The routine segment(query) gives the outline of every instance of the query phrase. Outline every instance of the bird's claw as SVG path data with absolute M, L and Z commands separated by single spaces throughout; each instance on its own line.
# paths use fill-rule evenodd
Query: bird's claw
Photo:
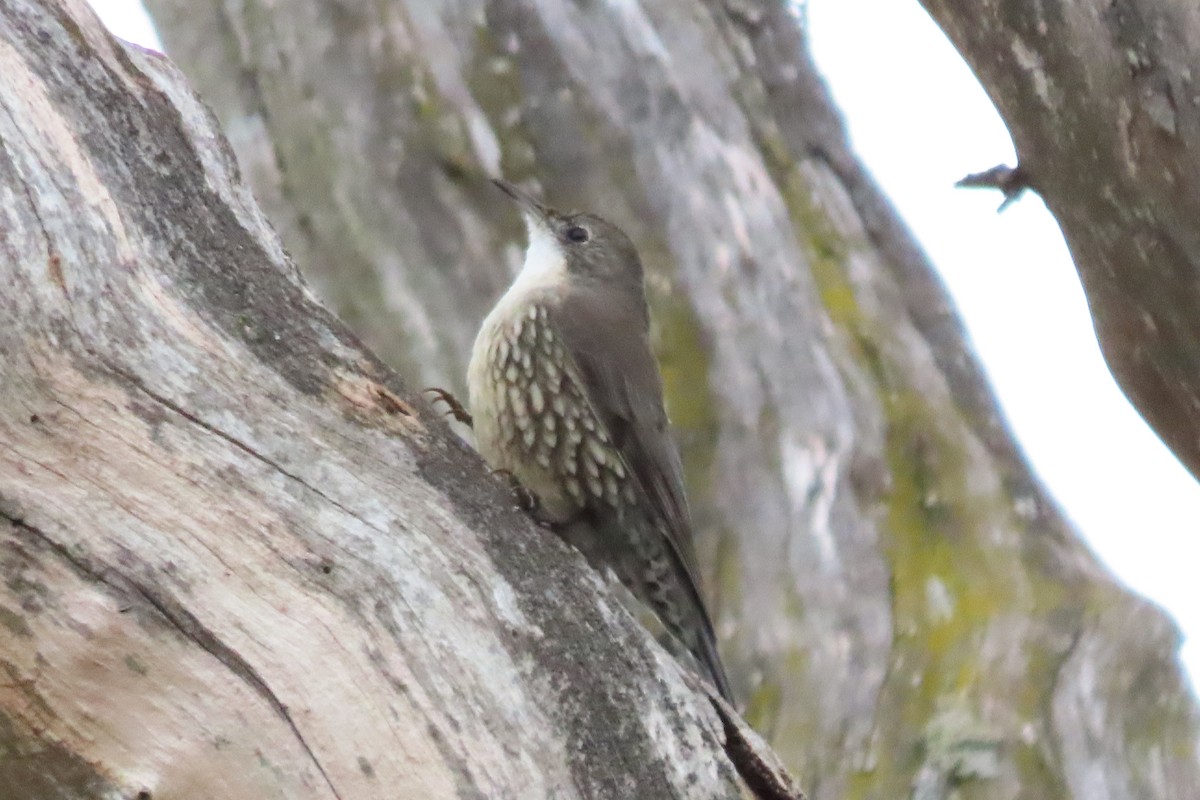
M 473 428 L 473 417 L 459 400 L 449 391 L 436 387 L 430 387 L 423 390 L 423 393 L 434 395 L 434 405 L 439 400 L 446 404 L 447 408 L 446 415 L 451 416 L 460 423 Z
M 536 517 L 536 513 L 540 507 L 540 503 L 536 495 L 524 486 L 511 470 L 501 468 L 493 470 L 491 474 L 504 479 L 519 509 Z

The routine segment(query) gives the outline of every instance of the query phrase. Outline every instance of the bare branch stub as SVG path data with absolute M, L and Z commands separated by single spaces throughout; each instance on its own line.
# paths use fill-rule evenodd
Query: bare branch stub
M 955 186 L 959 188 L 990 188 L 1000 190 L 1004 196 L 1004 200 L 996 211 L 1000 212 L 1004 210 L 1027 190 L 1037 191 L 1029 176 L 1020 165 L 1013 167 L 1001 164 L 979 173 L 972 173 L 957 181 Z

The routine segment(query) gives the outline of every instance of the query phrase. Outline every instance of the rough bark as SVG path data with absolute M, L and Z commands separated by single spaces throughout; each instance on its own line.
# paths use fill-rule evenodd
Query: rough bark
M 216 103 L 288 244 L 341 309 L 411 377 L 456 381 L 475 323 L 515 262 L 516 223 L 485 192 L 484 173 L 541 174 L 553 200 L 604 210 L 634 231 L 653 268 L 662 348 L 720 608 L 725 647 L 757 723 L 804 769 L 818 796 L 1184 797 L 1198 782 L 1196 712 L 1174 665 L 1175 631 L 1153 610 L 1122 593 L 1097 569 L 1021 464 L 928 267 L 852 159 L 791 21 L 776 5 L 660 3 L 619 7 L 420 2 L 408 8 L 291 3 L 199 9 L 166 18 L 166 39 Z M 221 796 L 320 796 L 328 779 L 350 795 L 483 793 L 498 780 L 532 795 L 559 779 L 603 793 L 657 794 L 652 772 L 669 757 L 645 752 L 602 776 L 557 753 L 607 744 L 632 706 L 627 662 L 669 664 L 602 601 L 570 554 L 492 508 L 497 492 L 421 412 L 404 413 L 404 388 L 302 294 L 192 99 L 173 84 L 160 60 L 114 47 L 89 22 L 50 30 L 30 5 L 2 3 L 4 269 L 0 489 L 5 515 L 1 782 L 45 797 L 194 791 L 213 779 Z M 663 725 L 630 746 L 664 750 L 713 722 L 673 704 Z M 540 680 L 534 719 L 553 718 L 546 738 L 509 708 L 497 675 Z M 649 678 L 637 690 L 682 696 Z M 203 134 L 180 151 L 181 125 Z
M 490 174 L 540 182 L 550 202 L 602 212 L 631 231 L 647 262 L 670 409 L 685 453 L 689 486 L 726 660 L 750 718 L 798 770 L 814 797 L 1169 798 L 1200 785 L 1197 710 L 1176 665 L 1177 632 L 1157 610 L 1125 593 L 1101 570 L 1028 471 L 1000 417 L 952 309 L 924 257 L 847 148 L 845 134 L 805 51 L 802 33 L 781 2 L 738 0 L 571 3 L 560 0 L 425 0 L 380 4 L 284 0 L 268 5 L 149 0 L 168 48 L 214 105 L 259 196 L 317 288 L 383 356 L 418 381 L 459 387 L 476 325 L 517 266 L 521 235 L 517 218 L 486 184 Z
M 2 0 L 0 9 L 0 372 L 0 798 L 150 798 L 743 797 L 749 793 L 726 751 L 746 762 L 758 745 L 707 700 L 608 594 L 580 557 L 519 513 L 481 464 L 346 327 L 312 298 L 244 184 L 214 120 L 165 57 L 112 40 L 82 1 Z M 777 781 L 761 761 L 746 779 L 759 786 Z
M 1120 386 L 1158 434 L 1195 476 L 1200 477 L 1200 340 L 1196 311 L 1200 306 L 1200 85 L 1200 4 L 1187 0 L 1055 0 L 1030 4 L 983 0 L 924 0 L 924 4 L 974 69 L 1012 133 L 1022 175 L 1043 198 L 1061 226 L 1085 291 L 1103 354 Z

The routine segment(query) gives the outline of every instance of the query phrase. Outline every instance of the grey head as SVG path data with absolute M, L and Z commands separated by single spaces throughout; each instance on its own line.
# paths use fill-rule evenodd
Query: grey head
M 527 226 L 531 255 L 537 255 L 537 248 L 544 250 L 543 257 L 553 259 L 560 255 L 565 263 L 567 279 L 573 283 L 593 283 L 643 293 L 643 268 L 633 242 L 619 227 L 595 214 L 584 212 L 561 212 L 542 203 L 511 183 L 500 180 L 492 181 L 517 203 L 521 210 Z

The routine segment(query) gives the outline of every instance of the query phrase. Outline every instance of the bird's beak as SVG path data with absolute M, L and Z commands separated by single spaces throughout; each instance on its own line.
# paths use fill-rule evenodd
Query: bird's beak
M 529 224 L 539 224 L 543 226 L 548 226 L 550 215 L 550 209 L 527 193 L 513 184 L 500 179 L 493 179 L 492 182 L 501 190 L 517 203 Z

